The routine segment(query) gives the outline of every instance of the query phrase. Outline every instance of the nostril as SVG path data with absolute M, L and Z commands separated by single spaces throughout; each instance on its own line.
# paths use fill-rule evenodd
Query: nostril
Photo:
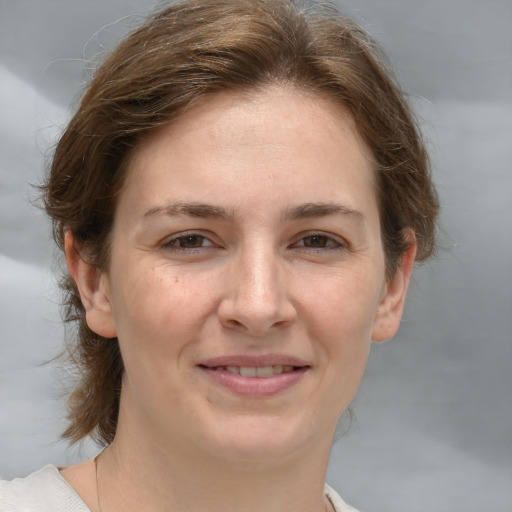
M 244 328 L 244 324 L 241 322 L 237 320 L 233 319 L 229 319 L 225 322 L 224 322 L 228 327 L 235 328 Z

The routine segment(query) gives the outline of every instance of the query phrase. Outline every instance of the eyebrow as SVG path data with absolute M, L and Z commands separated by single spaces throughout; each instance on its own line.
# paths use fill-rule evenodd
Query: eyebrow
M 215 218 L 225 220 L 234 220 L 234 214 L 229 212 L 225 208 L 204 203 L 194 202 L 176 202 L 168 205 L 155 207 L 148 210 L 143 214 L 143 218 L 146 219 L 157 215 L 176 216 L 185 215 L 204 218 Z M 344 215 L 361 220 L 365 218 L 362 212 L 338 203 L 330 203 L 312 202 L 298 205 L 285 211 L 283 217 L 285 221 L 296 220 L 334 215 Z
M 157 215 L 177 216 L 182 215 L 186 215 L 196 217 L 208 217 L 229 220 L 233 218 L 233 215 L 229 213 L 226 209 L 204 203 L 190 202 L 176 202 L 168 205 L 155 207 L 150 209 L 143 214 L 144 219 Z
M 362 212 L 353 209 L 344 205 L 336 203 L 305 203 L 289 209 L 285 213 L 285 220 L 296 220 L 340 214 L 355 218 L 355 219 L 364 220 L 364 216 Z

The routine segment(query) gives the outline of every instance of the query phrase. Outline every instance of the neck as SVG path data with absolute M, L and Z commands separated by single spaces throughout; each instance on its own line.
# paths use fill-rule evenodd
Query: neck
M 174 511 L 217 512 L 229 510 L 244 512 L 282 512 L 292 510 L 304 512 L 322 512 L 327 509 L 323 489 L 330 447 L 330 438 L 325 444 L 278 461 L 228 461 L 195 452 L 179 445 L 159 446 L 151 441 L 151 436 L 143 436 L 119 427 L 116 439 L 101 455 L 99 460 L 98 481 L 101 512 L 147 510 L 153 512 Z

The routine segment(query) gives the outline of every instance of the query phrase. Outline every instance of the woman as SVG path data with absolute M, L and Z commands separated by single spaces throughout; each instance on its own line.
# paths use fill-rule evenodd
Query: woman
M 75 442 L 91 434 L 105 449 L 96 459 L 68 468 L 47 467 L 29 477 L 0 484 L 0 510 L 129 511 L 347 511 L 354 510 L 324 483 L 329 453 L 338 418 L 353 397 L 362 376 L 371 341 L 387 340 L 397 331 L 414 262 L 426 260 L 434 251 L 437 199 L 430 177 L 426 151 L 401 93 L 378 58 L 374 45 L 358 27 L 328 6 L 301 8 L 289 0 L 202 0 L 173 4 L 128 36 L 100 67 L 57 147 L 43 195 L 57 243 L 65 253 L 68 270 L 66 319 L 78 324 L 73 356 L 82 376 L 70 400 L 70 424 L 64 435 Z

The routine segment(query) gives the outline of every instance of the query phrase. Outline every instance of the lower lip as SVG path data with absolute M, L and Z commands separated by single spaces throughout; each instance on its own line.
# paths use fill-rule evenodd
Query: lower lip
M 226 370 L 216 370 L 205 367 L 198 367 L 212 380 L 235 394 L 255 398 L 272 396 L 280 393 L 290 388 L 299 382 L 310 368 L 308 367 L 303 367 L 290 372 L 285 372 L 281 374 L 268 377 L 244 377 L 238 374 L 232 373 Z

